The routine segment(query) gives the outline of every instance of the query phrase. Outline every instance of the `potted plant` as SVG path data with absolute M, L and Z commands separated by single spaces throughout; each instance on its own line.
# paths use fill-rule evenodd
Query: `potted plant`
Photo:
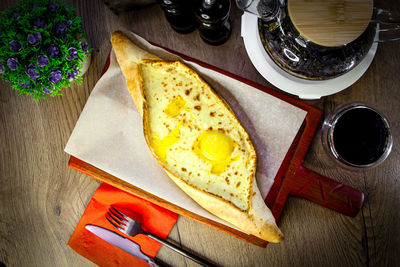
M 82 26 L 82 18 L 75 16 L 75 9 L 57 0 L 24 0 L 2 12 L 0 18 L 0 74 L 3 80 L 10 82 L 13 89 L 17 90 L 19 95 L 31 95 L 34 101 L 51 96 L 61 95 L 61 89 L 69 87 L 72 82 L 81 82 L 83 78 L 79 74 L 90 54 L 91 49 L 88 44 Z

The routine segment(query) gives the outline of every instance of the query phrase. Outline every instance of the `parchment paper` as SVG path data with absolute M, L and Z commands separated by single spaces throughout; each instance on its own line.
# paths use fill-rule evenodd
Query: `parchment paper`
M 236 229 L 237 228 L 204 210 L 173 183 L 153 157 L 144 139 L 142 125 L 142 120 L 136 109 L 127 89 L 124 77 L 112 51 L 110 61 L 110 67 L 98 82 L 90 95 L 65 148 L 65 152 L 131 184 L 174 204 L 199 215 L 224 224 Z M 249 134 L 257 152 L 258 157 L 256 179 L 261 192 L 264 198 L 268 194 L 278 170 L 286 154 L 306 115 L 305 111 L 248 85 L 212 70 L 200 66 L 191 62 L 183 61 L 197 71 L 229 104 Z M 139 46 L 164 59 L 179 59 L 178 57 L 150 44 L 140 37 L 132 33 L 130 39 Z

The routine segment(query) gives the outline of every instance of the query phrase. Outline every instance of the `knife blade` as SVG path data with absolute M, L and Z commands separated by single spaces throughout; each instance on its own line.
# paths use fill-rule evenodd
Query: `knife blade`
M 99 237 L 105 241 L 115 246 L 136 257 L 144 261 L 150 265 L 155 267 L 159 266 L 154 261 L 152 258 L 146 255 L 140 250 L 140 246 L 131 240 L 105 228 L 94 225 L 87 224 L 85 227 L 87 230 Z

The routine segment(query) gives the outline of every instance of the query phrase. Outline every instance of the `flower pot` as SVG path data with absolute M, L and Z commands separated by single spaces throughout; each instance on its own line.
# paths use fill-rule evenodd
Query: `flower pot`
M 88 54 L 88 55 L 84 61 L 83 59 L 83 65 L 79 72 L 79 76 L 82 76 L 86 73 L 90 66 L 91 62 L 91 56 L 92 58 L 91 54 Z

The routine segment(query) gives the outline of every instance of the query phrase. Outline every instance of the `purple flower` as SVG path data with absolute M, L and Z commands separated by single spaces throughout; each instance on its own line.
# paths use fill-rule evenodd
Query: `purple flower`
M 20 81 L 19 80 L 19 85 L 25 88 L 29 88 L 30 87 L 30 83 L 24 83 Z
M 42 90 L 43 92 L 49 94 L 50 92 L 51 94 L 53 90 L 49 88 L 43 88 Z
M 34 28 L 39 29 L 45 28 L 47 27 L 47 23 L 44 19 L 40 18 L 38 18 L 34 20 L 33 23 Z
M 41 39 L 41 35 L 40 32 L 35 32 L 33 33 L 28 35 L 27 39 L 28 43 L 32 45 L 32 46 L 36 46 L 39 45 Z
M 54 33 L 57 37 L 61 37 L 64 36 L 67 31 L 67 26 L 65 22 L 60 22 L 55 25 L 53 29 Z
M 0 63 L 0 74 L 4 74 L 5 72 L 5 71 L 4 67 L 2 63 Z
M 72 20 L 67 20 L 66 24 L 68 27 L 72 25 Z
M 72 47 L 71 46 L 68 50 L 68 54 L 69 54 L 68 60 L 73 60 L 77 58 L 77 52 L 76 48 Z
M 51 72 L 50 73 L 49 81 L 52 83 L 56 83 L 60 81 L 62 78 L 62 74 L 61 70 L 57 70 L 59 69 L 55 70 Z
M 19 18 L 19 14 L 15 12 L 12 14 L 12 18 L 17 20 Z
M 50 2 L 47 6 L 48 11 L 53 12 L 57 11 L 59 7 L 57 4 L 53 3 Z
M 76 68 L 75 70 L 70 73 L 67 74 L 67 79 L 70 81 L 72 81 L 76 76 L 79 72 Z
M 81 42 L 81 47 L 84 53 L 88 53 L 89 47 L 88 48 L 88 43 L 86 41 L 82 41 L 84 42 Z
M 32 6 L 31 11 L 35 10 L 36 8 L 40 7 L 40 4 L 34 3 Z
M 36 72 L 35 68 L 34 66 L 30 66 L 26 72 L 26 73 L 31 79 L 35 81 L 40 75 L 40 73 Z
M 50 57 L 55 58 L 60 56 L 60 51 L 58 47 L 59 46 L 57 46 L 53 44 L 49 45 L 49 46 L 47 50 L 47 53 Z
M 38 66 L 41 67 L 47 66 L 49 63 L 47 56 L 39 55 L 38 58 Z
M 14 52 L 19 52 L 22 48 L 22 47 L 19 41 L 17 40 L 12 40 L 14 41 L 10 41 L 9 44 L 10 50 Z
M 8 59 L 7 62 L 8 67 L 13 71 L 17 70 L 18 68 L 18 59 L 14 57 L 12 57 Z

